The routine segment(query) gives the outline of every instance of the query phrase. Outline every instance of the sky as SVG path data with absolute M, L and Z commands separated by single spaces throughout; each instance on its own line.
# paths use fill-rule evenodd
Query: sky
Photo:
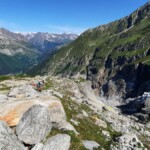
M 149 0 L 0 0 L 0 27 L 3 27 L 11 31 L 16 32 L 21 32 L 25 33 L 30 32 L 39 32 L 60 33 L 72 33 L 79 34 L 88 29 L 119 19 L 128 15 L 139 7 L 145 4 Z

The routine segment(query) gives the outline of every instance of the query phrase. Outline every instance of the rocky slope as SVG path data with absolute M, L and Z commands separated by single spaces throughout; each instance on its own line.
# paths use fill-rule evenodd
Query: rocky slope
M 128 16 L 119 20 L 110 23 L 106 25 L 103 25 L 87 31 L 80 36 L 73 42 L 67 46 L 62 48 L 60 51 L 52 56 L 47 60 L 32 71 L 32 73 L 50 74 L 54 75 L 58 74 L 62 76 L 80 76 L 89 80 L 92 81 L 92 86 L 99 95 L 107 97 L 109 99 L 125 99 L 129 97 L 135 97 L 141 95 L 146 91 L 150 91 L 149 85 L 150 79 L 149 75 L 150 69 L 149 65 L 150 57 L 149 58 L 150 50 L 150 1 L 143 6 Z
M 42 77 L 39 76 L 32 78 L 1 77 L 0 88 L 0 149 L 11 150 L 87 150 L 91 150 L 95 149 L 102 150 L 121 150 L 125 149 L 142 150 L 150 149 L 150 128 L 149 124 L 144 124 L 138 123 L 136 117 L 125 116 L 119 112 L 119 110 L 104 103 L 105 99 L 100 97 L 96 96 L 91 88 L 91 82 L 87 81 L 86 82 L 80 79 L 73 80 L 65 78 L 45 76 Z M 37 92 L 35 85 L 37 82 L 42 80 L 46 81 L 45 82 L 42 92 Z

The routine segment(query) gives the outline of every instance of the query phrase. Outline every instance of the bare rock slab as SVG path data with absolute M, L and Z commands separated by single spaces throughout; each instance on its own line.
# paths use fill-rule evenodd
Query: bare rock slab
M 6 123 L 2 121 L 0 121 L 0 150 L 24 150 L 26 149 L 23 145 L 17 138 L 16 136 Z
M 35 146 L 32 150 L 69 150 L 71 137 L 69 135 L 65 134 L 58 134 L 55 136 L 51 137 L 46 141 L 44 145 L 41 143 L 40 143 L 36 145 Z
M 22 117 L 19 123 L 16 128 L 16 132 L 18 136 L 18 138 L 22 141 L 27 144 L 33 145 L 34 144 L 40 143 L 50 132 L 52 127 L 52 124 L 50 119 L 50 115 L 48 109 L 44 106 L 38 105 L 34 105 L 25 112 Z
M 44 145 L 41 143 L 39 143 L 35 145 L 32 149 L 33 150 L 44 150 Z

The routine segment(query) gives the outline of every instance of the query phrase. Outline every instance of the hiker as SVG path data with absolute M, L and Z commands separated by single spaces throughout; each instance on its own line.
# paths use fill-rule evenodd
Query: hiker
M 41 92 L 41 85 L 40 80 L 37 84 L 37 91 Z

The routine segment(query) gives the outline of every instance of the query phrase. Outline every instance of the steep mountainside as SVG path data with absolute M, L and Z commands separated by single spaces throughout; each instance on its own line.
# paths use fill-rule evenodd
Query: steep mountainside
M 149 83 L 150 79 L 149 72 L 150 74 L 150 22 L 150 1 L 143 6 L 128 16 L 119 20 L 89 30 L 84 33 L 78 38 L 73 42 L 67 46 L 63 48 L 42 64 L 34 69 L 34 72 L 44 74 L 51 74 L 55 75 L 58 74 L 62 76 L 75 76 L 79 75 L 85 77 L 93 82 L 92 88 L 97 89 L 97 91 L 100 95 L 113 98 L 125 98 L 133 96 L 142 95 L 144 91 L 150 91 Z

